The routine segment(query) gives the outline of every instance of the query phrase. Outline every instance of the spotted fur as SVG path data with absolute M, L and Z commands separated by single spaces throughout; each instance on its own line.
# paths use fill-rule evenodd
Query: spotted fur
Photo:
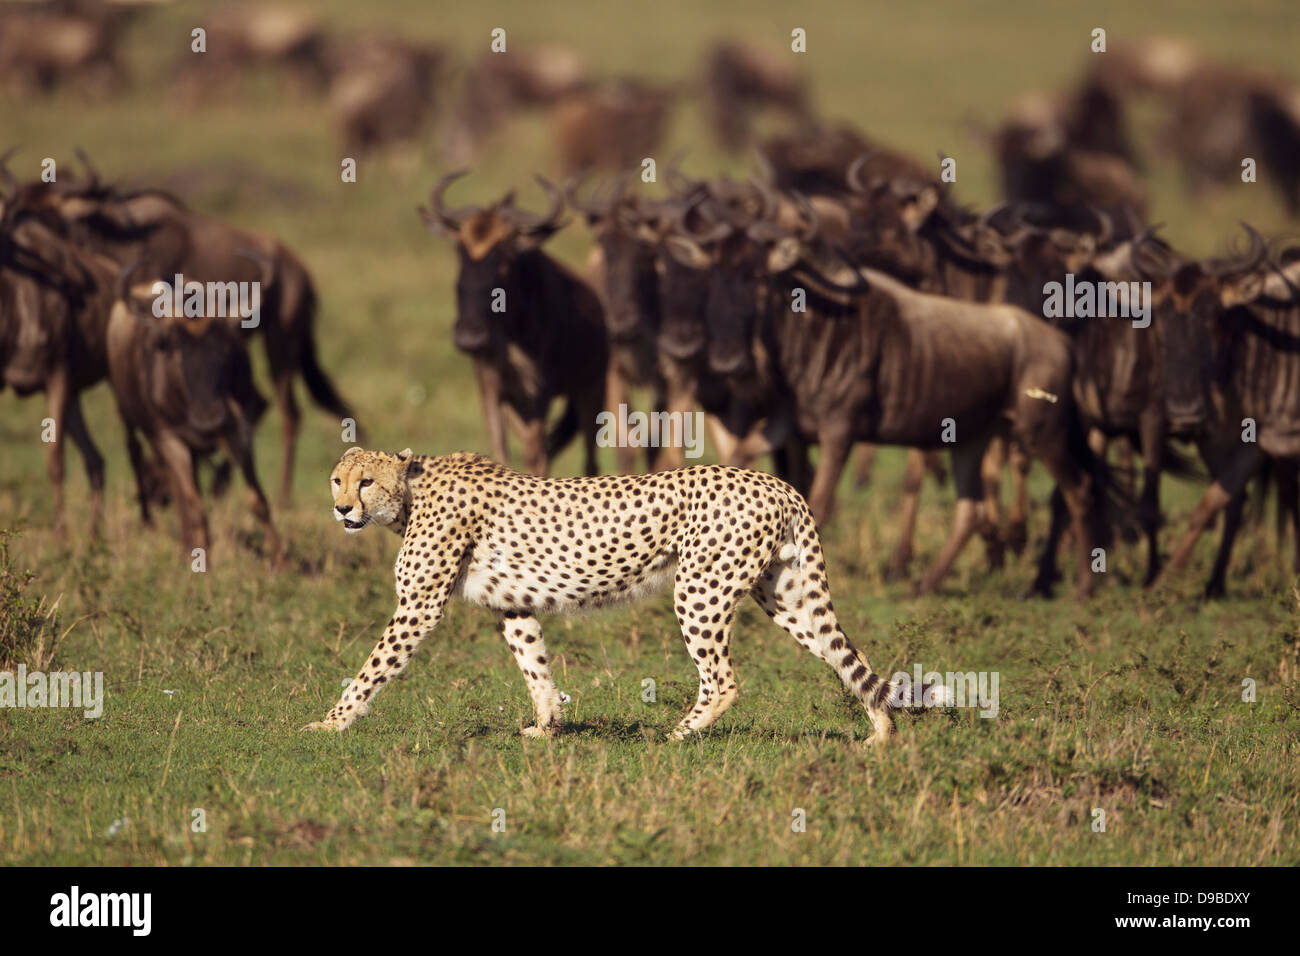
M 340 459 L 331 476 L 335 516 L 352 533 L 372 524 L 388 527 L 404 538 L 395 566 L 398 606 L 374 651 L 326 718 L 305 728 L 343 730 L 368 712 L 374 695 L 401 672 L 423 639 L 435 627 L 452 595 L 497 611 L 502 632 L 524 676 L 536 711 L 536 724 L 523 731 L 528 736 L 553 735 L 559 731 L 561 699 L 553 681 L 537 614 L 583 611 L 623 603 L 672 584 L 676 614 L 700 680 L 696 702 L 670 735 L 678 739 L 711 726 L 735 700 L 738 688 L 729 646 L 736 609 L 746 594 L 808 650 L 829 664 L 865 707 L 880 741 L 893 733 L 889 683 L 881 679 L 840 629 L 830 597 L 823 550 L 808 505 L 794 489 L 770 474 L 731 467 L 703 466 L 642 475 L 552 479 L 520 474 L 481 456 L 462 452 L 440 457 L 412 456 L 409 449 L 395 456 L 352 448 Z

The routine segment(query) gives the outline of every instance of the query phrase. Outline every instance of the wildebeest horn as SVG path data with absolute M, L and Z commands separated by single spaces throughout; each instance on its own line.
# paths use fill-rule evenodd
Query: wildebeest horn
M 1097 207 L 1090 205 L 1086 208 L 1097 224 L 1097 229 L 1094 233 L 1095 244 L 1099 247 L 1109 241 L 1113 234 L 1113 223 L 1109 215 Z
M 761 200 L 762 206 L 758 217 L 759 221 L 775 219 L 780 210 L 780 201 L 775 191 L 770 184 L 757 177 L 752 177 L 751 182 Z
M 771 161 L 761 147 L 755 146 L 752 150 L 762 178 L 768 183 L 774 185 L 777 179 L 775 169 Z
M 828 288 L 840 293 L 857 294 L 869 291 L 870 286 L 861 274 L 858 267 L 842 246 L 836 245 L 832 248 L 836 255 L 843 263 L 846 268 L 836 272 L 833 276 L 828 274 L 819 268 L 810 269 L 811 274 L 820 282 L 825 284 Z M 842 278 L 847 279 L 851 277 L 851 281 L 845 282 L 839 280 Z
M 1243 256 L 1224 259 L 1208 267 L 1207 271 L 1216 277 L 1232 274 L 1239 274 L 1255 271 L 1266 259 L 1268 250 L 1267 243 L 1253 227 L 1243 221 L 1239 223 L 1250 239 L 1250 246 Z
M 795 201 L 800 207 L 806 217 L 806 226 L 800 237 L 805 241 L 810 241 L 820 232 L 821 222 L 820 217 L 813 205 L 805 195 L 798 191 L 794 191 L 792 195 Z
M 601 200 L 600 195 L 606 184 L 602 182 L 598 182 L 591 192 L 587 200 L 581 200 L 578 195 L 578 189 L 587 174 L 585 170 L 574 174 L 565 182 L 564 191 L 568 204 L 578 211 L 590 217 L 597 218 L 603 217 L 608 214 L 613 204 L 613 200 Z
M 551 205 L 546 214 L 540 217 L 524 211 L 511 208 L 502 210 L 503 214 L 520 229 L 523 235 L 534 235 L 541 232 L 552 231 L 557 227 L 557 222 L 565 207 L 565 198 L 563 192 L 540 174 L 535 174 L 534 178 L 549 197 Z
M 146 320 L 152 321 L 154 317 L 151 313 L 141 310 L 131 294 L 131 283 L 132 277 L 141 267 L 143 260 L 138 260 L 130 265 L 123 268 L 118 275 L 115 293 L 118 300 L 124 303 L 133 315 Z
M 444 227 L 453 232 L 458 231 L 463 220 L 468 216 L 479 211 L 481 207 L 471 206 L 453 210 L 449 210 L 444 206 L 443 195 L 446 189 L 451 183 L 467 174 L 469 170 L 461 169 L 444 175 L 433 187 L 430 200 L 432 213 Z
M 866 186 L 861 180 L 861 173 L 866 164 L 878 150 L 871 149 L 858 156 L 849 167 L 846 174 L 846 183 L 852 191 L 865 194 L 868 190 Z
M 75 154 L 85 170 L 90 180 L 91 187 L 98 187 L 100 183 L 100 176 L 97 170 L 89 159 L 86 153 L 80 146 L 75 149 Z

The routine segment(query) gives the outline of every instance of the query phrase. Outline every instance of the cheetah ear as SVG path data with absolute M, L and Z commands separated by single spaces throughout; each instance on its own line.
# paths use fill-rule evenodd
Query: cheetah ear
M 362 452 L 364 450 L 359 446 L 352 446 L 346 451 L 344 453 L 340 458 L 346 458 L 354 454 Z
M 408 448 L 397 454 L 398 461 L 404 462 L 410 459 L 412 455 L 412 450 Z

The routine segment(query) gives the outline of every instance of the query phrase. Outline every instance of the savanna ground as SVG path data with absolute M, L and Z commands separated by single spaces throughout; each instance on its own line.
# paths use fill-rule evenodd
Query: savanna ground
M 194 574 L 174 544 L 174 513 L 142 531 L 110 394 L 101 386 L 85 398 L 94 433 L 109 457 L 109 517 L 103 546 L 54 539 L 39 433 L 45 403 L 0 395 L 0 526 L 13 530 L 4 614 L 39 621 L 7 666 L 104 672 L 109 696 L 100 720 L 61 710 L 0 710 L 0 862 L 31 864 L 583 863 L 838 864 L 1277 864 L 1298 862 L 1297 606 L 1292 573 L 1265 521 L 1242 534 L 1225 602 L 1199 600 L 1215 541 L 1208 535 L 1189 574 L 1154 594 L 1137 588 L 1140 552 L 1120 546 L 1093 602 L 1020 600 L 1030 558 L 991 574 L 973 546 L 941 595 L 917 601 L 879 574 L 896 534 L 901 453 L 885 453 L 869 491 L 844 490 L 839 520 L 824 533 L 838 614 L 878 670 L 998 671 L 1001 703 L 995 720 L 956 710 L 901 717 L 896 743 L 881 751 L 863 746 L 870 725 L 830 672 L 747 604 L 735 629 L 740 702 L 701 740 L 664 742 L 696 688 L 667 597 L 603 615 L 544 621 L 571 731 L 556 742 L 520 739 L 531 712 L 523 682 L 487 611 L 454 604 L 402 680 L 379 698 L 373 715 L 342 736 L 298 733 L 331 705 L 391 615 L 394 538 L 381 530 L 346 538 L 329 515 L 326 475 L 343 447 L 337 423 L 307 412 L 291 508 L 274 512 L 290 543 L 287 569 L 271 568 L 238 489 L 211 508 L 214 542 L 208 572 Z M 339 183 L 339 153 L 324 104 L 288 97 L 272 78 L 257 77 L 200 112 L 169 104 L 164 68 L 187 47 L 198 4 L 154 11 L 130 32 L 127 54 L 139 82 L 125 98 L 91 106 L 76 96 L 2 105 L 5 144 L 23 145 L 13 167 L 30 177 L 47 154 L 65 162 L 83 145 L 105 173 L 152 181 L 187 172 L 195 207 L 280 235 L 303 254 L 319 282 L 321 354 L 377 447 L 435 453 L 486 446 L 468 362 L 450 347 L 454 256 L 414 215 L 441 167 L 427 144 L 363 160 L 357 184 Z M 786 50 L 793 26 L 806 28 L 818 106 L 925 158 L 941 149 L 958 158 L 958 195 L 981 206 L 995 197 L 989 156 L 969 135 L 969 117 L 992 121 L 1020 92 L 1068 83 L 1085 60 L 1089 30 L 1102 25 L 1112 38 L 1178 30 L 1215 55 L 1295 71 L 1296 13 L 1280 0 L 1197 9 L 1167 4 L 1092 3 L 1071 15 L 1046 5 L 781 4 L 759 1 L 633 6 L 485 2 L 438 15 L 424 2 L 349 3 L 316 3 L 336 28 L 388 27 L 449 42 L 462 57 L 486 48 L 489 29 L 504 25 L 511 43 L 556 42 L 579 48 L 597 71 L 683 77 L 709 38 L 731 32 Z M 1264 185 L 1238 186 L 1194 205 L 1182 195 L 1175 169 L 1153 163 L 1154 216 L 1178 245 L 1197 254 L 1220 249 L 1242 217 L 1270 233 L 1286 227 Z M 450 198 L 486 199 L 515 184 L 528 205 L 542 203 L 529 174 L 555 166 L 544 120 L 519 119 Z M 679 112 L 668 149 L 688 148 L 688 171 L 746 170 L 714 153 L 694 108 Z M 953 491 L 927 485 L 919 534 L 923 561 L 941 542 Z M 280 464 L 278 421 L 270 413 L 258 434 L 259 469 L 272 487 Z M 1171 534 L 1194 504 L 1200 488 L 1170 480 L 1165 490 Z M 85 525 L 84 472 L 70 451 L 71 528 Z M 580 263 L 589 241 L 577 223 L 552 242 L 561 257 Z M 1047 483 L 1035 474 L 1033 531 L 1044 532 Z M 1256 702 L 1242 701 L 1243 679 L 1257 682 Z M 206 812 L 207 832 L 192 832 L 194 809 Z M 645 679 L 656 681 L 656 702 L 641 699 Z M 806 833 L 791 829 L 796 808 L 806 813 Z M 555 473 L 577 472 L 572 449 Z M 1094 807 L 1105 810 L 1105 832 L 1094 831 Z M 22 568 L 36 575 L 15 599 Z

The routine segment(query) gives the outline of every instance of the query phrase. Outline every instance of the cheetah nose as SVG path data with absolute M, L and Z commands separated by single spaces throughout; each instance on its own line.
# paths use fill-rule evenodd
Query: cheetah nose
M 353 505 L 337 505 L 336 509 L 340 515 L 347 515 L 352 509 Z

